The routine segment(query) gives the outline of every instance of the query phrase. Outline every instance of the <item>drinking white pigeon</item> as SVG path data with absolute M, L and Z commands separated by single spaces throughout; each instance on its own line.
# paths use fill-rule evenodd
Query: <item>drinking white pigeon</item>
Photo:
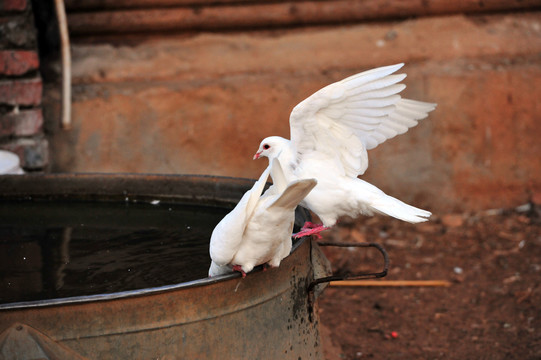
M 334 225 L 340 216 L 371 215 L 381 213 L 412 223 L 427 221 L 431 213 L 404 203 L 357 177 L 365 172 L 368 166 L 367 151 L 395 136 L 404 133 L 435 109 L 436 104 L 404 99 L 399 94 L 406 86 L 399 83 L 405 78 L 406 74 L 393 74 L 404 65 L 398 64 L 365 71 L 324 87 L 297 105 L 290 114 L 290 140 L 275 135 L 262 140 L 254 159 L 267 156 L 270 160 L 279 159 L 284 176 L 288 182 L 304 178 L 317 178 L 317 185 L 300 204 L 317 214 L 323 224 L 318 226 L 308 222 L 296 236 L 316 234 Z
M 273 267 L 278 267 L 282 259 L 290 253 L 292 246 L 292 234 L 295 217 L 295 209 L 301 200 L 313 189 L 317 182 L 313 179 L 306 179 L 294 180 L 287 185 L 285 178 L 281 172 L 280 162 L 276 159 L 271 161 L 267 168 L 249 191 L 245 193 L 234 209 L 222 219 L 212 232 L 210 243 L 210 254 L 212 261 L 209 270 L 209 276 L 214 276 L 234 271 L 242 272 L 243 277 L 257 265 L 267 264 Z M 273 185 L 261 196 L 271 169 L 274 175 Z

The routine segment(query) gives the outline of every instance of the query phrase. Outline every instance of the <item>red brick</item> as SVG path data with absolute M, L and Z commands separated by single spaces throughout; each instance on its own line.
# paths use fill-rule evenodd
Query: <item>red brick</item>
M 0 138 L 10 136 L 14 134 L 15 130 L 14 119 L 7 115 L 5 115 L 0 117 Z
M 29 110 L 25 110 L 6 114 L 0 117 L 0 136 L 7 136 L 11 135 L 22 136 L 29 136 L 37 134 L 42 131 L 43 122 L 43 118 L 41 109 L 33 109 Z
M 30 71 L 35 70 L 39 67 L 39 61 L 38 57 L 37 52 L 33 51 L 15 50 L 2 50 L 0 53 L 0 74 L 7 75 L 22 75 Z
M 0 1 L 0 10 L 5 11 L 24 11 L 27 7 L 27 1 L 25 0 L 2 0 L 4 1 Z
M 0 81 L 0 103 L 12 105 L 37 105 L 41 104 L 42 94 L 42 82 L 40 78 L 35 78 L 31 79 L 9 80 Z
M 21 111 L 18 115 L 18 117 L 15 123 L 15 135 L 20 136 L 28 136 L 37 134 L 42 132 L 43 128 L 43 117 L 41 109 L 33 109 L 31 110 Z

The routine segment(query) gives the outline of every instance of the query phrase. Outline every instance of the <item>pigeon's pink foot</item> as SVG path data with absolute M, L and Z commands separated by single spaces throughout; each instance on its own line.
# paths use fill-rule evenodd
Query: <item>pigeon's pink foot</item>
M 322 224 L 316 224 L 309 221 L 306 221 L 302 228 L 301 227 L 301 231 L 305 231 L 304 230 L 316 228 L 322 226 Z
M 317 239 L 321 239 L 322 237 L 319 233 L 323 231 L 328 229 L 330 228 L 323 225 L 322 224 L 318 225 L 308 222 L 302 227 L 300 232 L 293 234 L 294 238 L 298 238 L 311 235 L 315 235 Z
M 246 277 L 246 273 L 243 271 L 241 266 L 239 265 L 235 265 L 232 267 L 233 271 L 241 272 L 240 273 L 242 274 L 242 278 L 245 278 Z

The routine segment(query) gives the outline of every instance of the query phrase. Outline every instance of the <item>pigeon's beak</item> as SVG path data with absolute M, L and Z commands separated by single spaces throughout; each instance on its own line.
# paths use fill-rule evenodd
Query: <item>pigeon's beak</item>
M 259 159 L 261 155 L 261 151 L 259 152 L 258 152 L 253 156 L 253 160 Z

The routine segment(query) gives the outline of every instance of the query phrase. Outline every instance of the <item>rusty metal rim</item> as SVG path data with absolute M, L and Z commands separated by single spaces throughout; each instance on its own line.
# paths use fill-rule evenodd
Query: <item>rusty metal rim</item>
M 103 173 L 58 173 L 54 174 L 40 174 L 4 175 L 0 176 L 0 199 L 43 199 L 76 196 L 82 200 L 123 200 L 128 196 L 130 200 L 159 197 L 168 200 L 200 200 L 215 201 L 220 207 L 222 202 L 229 202 L 233 200 L 238 200 L 248 188 L 254 184 L 254 179 L 219 176 L 182 174 L 183 175 L 163 174 Z M 185 185 L 190 185 L 198 190 L 205 190 L 204 194 L 195 195 L 190 191 L 186 192 Z M 153 187 L 148 186 L 149 181 L 153 182 Z
M 153 294 L 196 286 L 202 286 L 231 279 L 240 276 L 240 272 L 239 274 L 229 274 L 218 276 L 215 278 L 206 278 L 182 283 L 157 287 L 134 290 L 104 294 L 88 295 L 33 301 L 8 303 L 4 304 L 0 304 L 0 310 L 7 310 L 25 308 L 30 308 L 62 305 L 111 300 Z

